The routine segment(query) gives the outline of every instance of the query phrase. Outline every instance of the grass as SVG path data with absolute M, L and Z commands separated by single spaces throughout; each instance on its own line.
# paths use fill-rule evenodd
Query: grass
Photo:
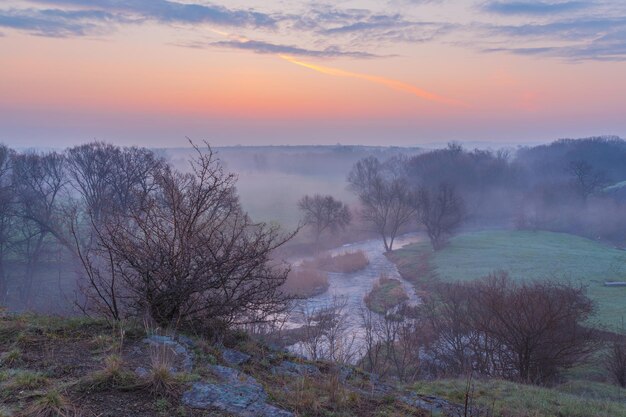
M 371 291 L 366 295 L 364 300 L 367 307 L 376 313 L 383 314 L 390 309 L 407 300 L 408 300 L 408 296 L 399 280 L 389 278 L 382 276 L 374 285 Z
M 617 394 L 616 387 L 602 384 L 595 384 L 594 391 L 590 397 L 587 392 L 572 392 L 570 386 L 558 386 L 554 388 L 548 388 L 518 384 L 512 382 L 497 380 L 474 380 L 471 394 L 472 402 L 490 413 L 484 415 L 493 415 L 507 417 L 626 417 L 626 390 L 622 390 Z M 420 394 L 440 396 L 456 403 L 463 403 L 465 396 L 465 389 L 467 381 L 463 379 L 447 379 L 449 380 L 421 381 L 414 385 L 414 391 Z
M 354 273 L 362 270 L 369 265 L 369 260 L 363 251 L 359 250 L 360 251 L 349 252 L 341 253 L 343 254 L 321 256 L 314 260 L 319 269 L 329 272 L 342 273 Z
M 290 271 L 286 281 L 282 287 L 282 291 L 291 295 L 308 298 L 323 293 L 328 289 L 329 285 L 328 277 L 326 273 L 317 270 L 309 267 L 297 267 Z
M 431 261 L 440 279 L 445 280 L 473 280 L 484 276 L 496 270 L 506 270 L 514 279 L 551 279 L 567 281 L 575 285 L 581 284 L 587 287 L 588 294 L 597 304 L 598 309 L 594 319 L 598 324 L 607 326 L 615 330 L 622 328 L 622 321 L 626 316 L 626 287 L 604 287 L 604 281 L 626 281 L 626 252 L 582 237 L 561 233 L 521 231 L 486 231 L 462 234 L 454 238 L 449 246 L 433 254 Z M 404 276 L 419 279 L 420 255 L 433 252 L 427 242 L 410 245 L 394 252 L 392 256 Z

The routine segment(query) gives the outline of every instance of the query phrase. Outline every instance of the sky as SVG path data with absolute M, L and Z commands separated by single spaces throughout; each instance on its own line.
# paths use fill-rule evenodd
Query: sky
M 412 146 L 427 143 L 479 141 L 498 143 L 533 143 L 568 137 L 604 135 L 626 136 L 626 3 L 622 0 L 512 0 L 335 0 L 331 2 L 286 0 L 0 0 L 0 141 L 14 147 L 63 147 L 96 139 L 118 144 L 158 147 L 187 146 L 187 137 L 216 145 L 351 144 Z

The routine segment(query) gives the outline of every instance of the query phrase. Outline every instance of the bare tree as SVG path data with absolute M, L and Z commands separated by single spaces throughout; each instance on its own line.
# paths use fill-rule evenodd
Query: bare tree
M 600 189 L 608 184 L 607 178 L 603 172 L 594 169 L 590 164 L 583 160 L 578 160 L 574 161 L 571 161 L 567 170 L 572 177 L 573 186 L 585 202 L 589 196 L 599 191 Z
M 316 194 L 312 196 L 306 195 L 299 201 L 298 206 L 300 210 L 304 213 L 304 224 L 309 226 L 314 230 L 316 250 L 319 250 L 319 243 L 322 233 L 328 230 L 333 231 L 344 228 L 351 222 L 351 214 L 347 205 L 331 196 Z
M 192 173 L 183 174 L 163 165 L 150 174 L 154 176 L 154 186 L 143 190 L 136 202 L 118 213 L 108 213 L 104 219 L 91 215 L 91 223 L 96 233 L 96 244 L 91 254 L 83 252 L 85 269 L 93 271 L 88 294 L 92 303 L 115 317 L 147 314 L 161 326 L 179 322 L 204 322 L 208 325 L 219 323 L 226 325 L 260 322 L 282 311 L 288 298 L 279 290 L 287 277 L 288 269 L 272 260 L 271 253 L 291 237 L 281 235 L 276 227 L 253 223 L 241 209 L 235 190 L 235 176 L 224 172 L 220 163 L 209 148 L 206 154 L 196 147 L 197 155 L 192 162 Z
M 394 241 L 403 226 L 408 225 L 416 211 L 415 194 L 407 181 L 398 168 L 400 164 L 396 161 L 391 161 L 383 165 L 376 157 L 368 157 L 357 162 L 348 176 L 348 180 L 352 189 L 358 195 L 362 208 L 361 215 L 365 221 L 371 224 L 376 232 L 382 237 L 385 249 L 388 252 L 392 250 Z
M 8 293 L 8 283 L 5 262 L 13 240 L 12 236 L 14 219 L 14 190 L 11 183 L 11 168 L 12 151 L 6 146 L 0 144 L 0 304 L 6 301 Z
M 314 308 L 303 308 L 299 312 L 304 322 L 302 339 L 299 344 L 305 356 L 313 360 L 327 360 L 337 363 L 352 363 L 358 356 L 356 334 L 353 330 L 351 319 L 346 311 L 348 299 L 344 297 L 334 297 L 328 304 Z
M 417 309 L 403 304 L 392 311 L 389 311 L 382 315 L 377 315 L 366 309 L 361 311 L 361 318 L 364 331 L 363 339 L 365 350 L 362 363 L 366 369 L 382 377 L 393 376 L 404 382 L 409 382 L 416 379 L 421 369 L 421 361 L 420 356 L 422 348 L 429 343 L 429 334 Z
M 425 228 L 434 250 L 441 250 L 448 242 L 448 240 L 461 225 L 465 216 L 465 207 L 462 199 L 456 192 L 454 187 L 445 183 L 441 183 L 436 189 L 421 188 L 418 194 L 417 205 L 418 219 Z
M 51 237 L 58 242 L 67 244 L 61 225 L 62 208 L 60 202 L 67 180 L 63 156 L 55 152 L 45 154 L 35 154 L 35 153 L 16 155 L 13 160 L 13 183 L 17 203 L 16 214 L 21 220 L 20 225 L 20 248 L 26 263 L 24 278 L 21 283 L 20 290 L 20 296 L 23 303 L 29 304 L 31 300 L 35 270 L 42 257 L 46 241 Z

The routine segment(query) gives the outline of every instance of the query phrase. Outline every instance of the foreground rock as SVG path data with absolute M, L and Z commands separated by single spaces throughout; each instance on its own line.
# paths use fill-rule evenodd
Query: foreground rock
M 261 385 L 253 378 L 234 369 L 217 365 L 213 365 L 208 368 L 219 380 L 215 383 L 201 382 L 193 384 L 192 388 L 183 394 L 183 403 L 189 407 L 201 409 L 217 409 L 243 417 L 294 417 L 293 413 L 273 406 L 267 403 L 267 394 Z
M 280 365 L 272 367 L 271 371 L 273 375 L 292 376 L 317 376 L 321 375 L 320 369 L 313 365 L 301 364 L 289 361 L 282 361 Z
M 433 396 L 425 396 L 412 392 L 398 398 L 403 402 L 409 405 L 429 411 L 433 416 L 440 415 L 448 417 L 463 417 L 467 415 L 480 415 L 479 411 L 473 407 L 467 409 L 466 411 L 463 405 L 452 403 L 446 400 Z

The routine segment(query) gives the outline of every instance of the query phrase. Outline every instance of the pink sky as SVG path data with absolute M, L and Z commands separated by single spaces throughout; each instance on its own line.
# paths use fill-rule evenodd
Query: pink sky
M 326 5 L 301 1 L 217 2 L 166 0 L 40 0 L 2 2 L 0 15 L 0 140 L 12 146 L 63 146 L 95 139 L 117 143 L 153 146 L 185 146 L 185 136 L 207 140 L 216 145 L 239 144 L 385 144 L 404 145 L 451 141 L 537 142 L 559 138 L 607 134 L 626 135 L 626 9 L 620 2 L 546 1 L 428 1 L 410 0 L 368 1 L 349 0 Z

